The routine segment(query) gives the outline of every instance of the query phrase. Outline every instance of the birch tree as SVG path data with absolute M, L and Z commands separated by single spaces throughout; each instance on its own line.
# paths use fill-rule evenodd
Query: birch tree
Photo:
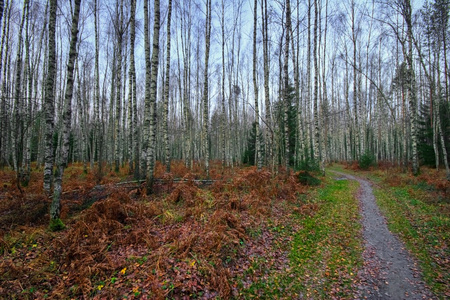
M 151 69 L 150 50 L 149 27 L 149 17 L 148 0 L 144 0 L 144 46 L 145 68 L 145 79 L 144 112 L 143 137 L 142 154 L 144 159 L 140 159 L 140 172 L 143 172 L 144 177 L 148 176 L 147 175 L 147 165 L 149 149 L 150 124 L 151 120 L 150 112 L 151 110 L 150 94 L 151 78 Z
M 221 109 L 222 107 L 221 116 L 221 152 L 222 168 L 224 168 L 226 163 L 226 131 L 227 121 L 225 103 L 225 1 L 223 0 L 221 2 L 221 32 L 222 54 L 222 67 L 221 90 Z
M 28 185 L 31 173 L 31 146 L 33 111 L 33 102 L 32 98 L 33 86 L 33 72 L 31 64 L 30 53 L 32 51 L 30 45 L 30 3 L 28 0 L 25 4 L 26 10 L 25 41 L 25 55 L 23 79 L 24 93 L 26 99 L 23 113 L 24 117 L 22 139 L 23 146 L 21 174 L 21 180 L 24 185 Z
M 257 8 L 258 4 L 256 0 L 254 2 L 254 22 L 253 27 L 254 25 L 253 38 L 253 76 L 254 94 L 255 100 L 254 98 L 255 118 L 255 138 L 256 136 L 255 145 L 256 161 L 257 169 L 261 171 L 262 165 L 262 157 L 260 141 L 259 134 L 260 130 L 259 119 L 260 118 L 259 113 L 259 102 L 258 98 L 259 90 L 257 80 L 257 48 L 256 44 L 257 38 Z
M 22 114 L 24 103 L 23 105 L 22 92 L 22 71 L 23 63 L 22 59 L 23 51 L 23 30 L 29 4 L 29 0 L 25 0 L 23 5 L 22 18 L 20 23 L 18 39 L 18 45 L 16 63 L 15 85 L 14 98 L 14 106 L 12 124 L 12 128 L 13 140 L 12 144 L 13 148 L 13 165 L 14 169 L 17 173 L 18 179 L 20 179 L 20 173 L 23 172 L 19 168 L 20 155 L 22 151 L 23 131 L 23 127 L 22 125 L 24 121 Z
M 11 14 L 10 3 L 8 0 L 6 3 L 6 16 L 3 20 L 2 31 L 1 43 L 0 48 L 0 73 L 2 81 L 1 86 L 0 111 L 1 120 L 0 121 L 0 167 L 4 168 L 3 167 L 7 164 L 8 160 L 6 157 L 7 134 L 8 130 L 7 112 L 6 89 L 5 79 L 6 75 L 6 62 L 3 66 L 3 58 L 5 62 L 8 61 L 9 37 L 10 20 Z M 4 7 L 2 6 L 1 10 L 3 17 Z M 1 0 L 1 3 L 4 4 L 3 0 Z
M 135 34 L 136 26 L 135 21 L 136 5 L 136 1 L 132 0 L 132 9 L 131 16 L 132 14 L 131 28 L 130 39 L 131 45 L 130 52 L 130 79 L 132 82 L 132 93 L 131 93 L 133 101 L 133 111 L 132 115 L 133 119 L 133 126 L 132 124 L 133 132 L 133 145 L 134 153 L 133 151 L 134 169 L 134 178 L 136 179 L 140 178 L 140 162 L 141 158 L 140 153 L 140 132 L 138 126 L 138 116 L 137 93 L 137 85 L 135 65 L 135 59 L 134 55 L 135 47 Z
M 202 146 L 204 158 L 205 168 L 207 178 L 209 178 L 209 129 L 209 92 L 208 85 L 209 75 L 208 71 L 209 63 L 210 41 L 211 27 L 211 0 L 206 0 L 206 17 L 205 48 L 205 63 L 204 72 L 203 95 L 202 99 L 203 109 L 203 116 L 202 139 Z
M 166 59 L 166 70 L 164 92 L 164 112 L 163 121 L 164 155 L 164 162 L 166 166 L 166 172 L 170 172 L 170 155 L 169 142 L 168 129 L 169 113 L 168 109 L 169 103 L 169 97 L 170 75 L 170 65 L 171 33 L 171 22 L 172 4 L 172 0 L 169 0 L 168 5 L 167 28 L 167 41 L 166 52 L 167 50 Z
M 158 75 L 159 53 L 159 42 L 160 20 L 160 0 L 154 0 L 154 21 L 153 42 L 153 46 L 151 64 L 151 74 L 146 74 L 146 76 L 151 75 L 150 84 L 149 99 L 148 103 L 150 107 L 148 120 L 149 124 L 148 138 L 147 138 L 149 145 L 148 144 L 147 163 L 147 171 L 146 184 L 147 194 L 151 194 L 153 191 L 154 173 L 154 169 L 156 157 L 156 107 L 157 85 Z
M 97 173 L 100 177 L 103 172 L 102 168 L 103 162 L 103 148 L 102 144 L 103 136 L 102 131 L 101 133 L 103 127 L 100 123 L 100 105 L 101 107 L 100 98 L 100 91 L 99 56 L 99 29 L 98 23 L 99 21 L 98 0 L 94 0 L 94 14 L 95 48 L 95 64 L 94 77 L 95 85 L 94 108 L 94 120 L 93 118 L 94 126 L 94 134 L 93 134 L 95 150 L 94 153 L 97 153 L 98 161 L 98 169 Z
M 266 147 L 265 151 L 267 160 L 267 164 L 271 166 L 272 170 L 274 169 L 275 165 L 275 161 L 273 153 L 273 139 L 272 118 L 271 114 L 269 73 L 270 73 L 269 50 L 269 41 L 268 18 L 268 7 L 267 0 L 263 0 L 261 5 L 262 25 L 263 49 L 264 88 L 265 108 L 266 137 L 265 139 L 266 143 Z
M 116 91 L 115 100 L 116 102 L 115 107 L 116 109 L 115 114 L 114 131 L 115 129 L 114 138 L 114 161 L 115 171 L 118 172 L 120 165 L 120 146 L 121 141 L 120 137 L 121 133 L 121 124 L 120 119 L 122 111 L 122 105 L 121 101 L 122 97 L 122 64 L 123 38 L 125 26 L 123 20 L 123 4 L 122 0 L 121 1 L 117 0 L 116 5 L 117 12 L 116 13 L 116 18 L 114 26 L 115 32 L 117 39 L 116 51 L 117 55 L 117 59 L 115 62 L 117 67 L 115 75 L 116 77 L 116 81 L 115 85 Z
M 62 118 L 63 125 L 62 128 L 62 141 L 59 149 L 61 153 L 58 157 L 54 182 L 54 191 L 50 211 L 50 227 L 53 229 L 61 229 L 62 224 L 59 219 L 61 206 L 60 202 L 62 190 L 62 178 L 64 173 L 64 169 L 67 167 L 69 147 L 69 140 L 72 116 L 72 101 L 74 86 L 74 75 L 73 77 L 75 62 L 77 55 L 78 28 L 80 9 L 81 0 L 75 0 L 72 21 L 70 46 L 69 51 L 69 57 L 67 67 L 67 79 L 64 100 L 64 110 Z
M 359 127 L 358 109 L 358 105 L 357 78 L 357 67 L 358 63 L 357 56 L 357 42 L 356 5 L 355 1 L 352 0 L 350 6 L 351 4 L 351 37 L 353 48 L 353 98 L 353 109 L 354 125 L 353 134 L 357 136 L 355 136 L 355 141 L 354 145 L 355 149 L 353 159 L 358 160 L 361 155 L 361 139 Z
M 192 121 L 190 95 L 191 71 L 191 23 L 191 1 L 189 0 L 184 10 L 181 5 L 178 11 L 180 16 L 180 39 L 177 39 L 177 57 L 178 61 L 177 65 L 178 69 L 178 82 L 179 92 L 183 109 L 182 113 L 183 129 L 184 134 L 183 143 L 183 157 L 186 166 L 191 168 L 193 167 L 192 134 Z M 181 64 L 180 49 L 181 47 L 183 65 Z
M 284 78 L 283 86 L 284 120 L 284 132 L 285 154 L 285 167 L 288 174 L 289 174 L 290 153 L 289 136 L 290 132 L 289 131 L 288 117 L 290 105 L 289 94 L 289 51 L 291 28 L 291 15 L 290 0 L 286 0 L 286 32 L 285 49 L 283 67 Z
M 306 71 L 306 102 L 305 100 L 306 112 L 305 116 L 306 118 L 306 132 L 305 137 L 306 141 L 305 154 L 306 160 L 308 161 L 313 158 L 312 153 L 313 136 L 312 125 L 311 102 L 312 98 L 311 87 L 311 10 L 313 5 L 311 1 L 312 0 L 308 0 L 307 15 L 307 44 Z
M 57 0 L 49 0 L 49 11 L 48 34 L 47 72 L 45 86 L 44 110 L 45 118 L 45 142 L 44 165 L 44 179 L 43 183 L 44 191 L 48 194 L 50 194 L 51 190 L 53 175 L 54 156 L 53 151 L 53 140 L 54 120 L 55 102 L 54 91 L 56 72 L 56 20 Z
M 319 75 L 318 58 L 318 25 L 319 19 L 318 4 L 318 0 L 314 0 L 314 16 L 313 39 L 313 53 L 314 75 L 314 89 L 313 98 L 314 120 L 314 161 L 318 164 L 321 171 L 324 172 L 324 167 L 322 161 L 320 150 L 320 132 L 319 117 L 318 100 L 318 92 L 319 84 L 318 80 Z
M 419 165 L 417 145 L 417 103 L 416 86 L 416 82 L 413 59 L 413 34 L 412 13 L 412 9 L 410 0 L 399 0 L 400 10 L 406 24 L 407 43 L 408 47 L 406 54 L 406 60 L 408 68 L 409 73 L 408 80 L 408 91 L 410 114 L 411 126 L 410 133 L 411 137 L 412 157 L 412 169 L 414 175 L 418 175 L 420 170 Z
M 135 20 L 136 10 L 136 0 L 131 0 L 130 18 L 129 22 L 130 30 L 130 56 L 129 79 L 129 86 L 128 91 L 129 95 L 128 100 L 128 126 L 129 132 L 128 143 L 128 151 L 130 172 L 135 172 L 134 169 L 137 164 L 138 159 L 139 158 L 135 157 L 138 136 L 136 131 L 137 123 L 135 112 L 135 107 L 137 111 L 136 86 L 136 81 L 135 58 L 135 35 L 136 37 L 135 28 L 136 24 Z M 137 179 L 136 173 L 134 173 Z

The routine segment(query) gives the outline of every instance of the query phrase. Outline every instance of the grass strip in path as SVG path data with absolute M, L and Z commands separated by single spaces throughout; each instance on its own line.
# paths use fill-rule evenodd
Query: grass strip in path
M 362 262 L 361 257 L 362 251 L 361 230 L 358 201 L 355 196 L 358 189 L 358 182 L 343 180 L 336 180 L 327 176 L 325 186 L 308 195 L 308 205 L 316 207 L 316 212 L 308 216 L 301 214 L 295 214 L 283 228 L 277 228 L 280 239 L 284 236 L 293 235 L 291 242 L 284 246 L 288 250 L 289 266 L 282 273 L 278 270 L 268 270 L 266 275 L 246 286 L 241 286 L 241 296 L 246 299 L 255 298 L 287 299 L 298 298 L 331 299 L 331 298 L 352 299 L 354 294 L 354 283 L 357 279 L 357 271 Z M 264 264 L 263 259 L 255 264 Z M 298 228 L 294 233 L 291 228 Z

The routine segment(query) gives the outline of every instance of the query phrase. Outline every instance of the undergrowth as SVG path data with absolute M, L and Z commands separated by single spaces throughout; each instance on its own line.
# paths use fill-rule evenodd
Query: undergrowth
M 52 219 L 50 220 L 49 229 L 52 231 L 59 231 L 65 229 L 65 225 L 60 218 L 56 218 L 58 219 Z
M 369 152 L 367 152 L 363 154 L 358 161 L 359 168 L 363 170 L 368 170 L 370 166 L 371 167 L 375 166 L 376 164 L 375 156 L 371 153 Z
M 233 279 L 248 271 L 252 264 L 251 258 L 270 256 L 272 246 L 279 242 L 275 237 L 277 230 L 281 230 L 283 217 L 292 214 L 291 206 L 300 207 L 297 214 L 308 213 L 310 209 L 303 202 L 307 187 L 299 182 L 296 174 L 286 175 L 282 173 L 275 176 L 266 170 L 258 171 L 254 168 L 227 170 L 211 172 L 213 179 L 222 178 L 209 186 L 200 186 L 196 179 L 204 178 L 199 167 L 187 172 L 182 162 L 173 162 L 173 174 L 163 174 L 159 163 L 156 174 L 167 179 L 158 183 L 154 195 L 146 196 L 141 185 L 137 183 L 127 184 L 117 184 L 131 179 L 129 170 L 109 171 L 105 165 L 101 186 L 94 186 L 94 172 L 89 170 L 82 176 L 84 168 L 78 164 L 68 168 L 63 186 L 61 222 L 67 227 L 55 233 L 47 228 L 49 201 L 42 194 L 40 171 L 32 173 L 32 180 L 23 193 L 15 190 L 13 184 L 4 186 L 1 195 L 5 199 L 0 217 L 1 234 L 0 239 L 0 298 L 138 298 L 142 296 L 153 299 L 178 298 L 222 298 L 239 297 L 239 289 Z M 38 214 L 38 210 L 33 210 L 34 219 L 20 220 L 23 206 L 17 204 L 23 203 L 30 208 L 35 201 L 44 203 L 44 213 Z M 8 172 L 1 172 L 3 182 L 9 182 Z M 184 178 L 181 182 L 175 183 L 174 178 Z M 36 191 L 30 189 L 35 184 Z
M 201 180 L 207 178 L 200 164 L 195 163 L 192 169 L 186 168 L 183 162 L 172 162 L 172 173 L 166 173 L 163 165 L 157 162 L 155 194 L 146 197 L 143 185 L 133 181 L 129 167 L 116 171 L 104 165 L 100 179 L 90 168 L 85 174 L 82 164 L 71 165 L 64 176 L 61 220 L 67 228 L 56 232 L 49 230 L 48 199 L 42 191 L 42 170 L 34 166 L 29 185 L 19 190 L 13 180 L 15 173 L 7 170 L 0 171 L 0 251 L 0 298 L 130 299 L 139 298 L 165 299 L 202 298 L 210 299 L 249 298 L 352 298 L 355 289 L 356 271 L 361 263 L 361 242 L 357 200 L 354 196 L 358 184 L 352 181 L 318 178 L 327 185 L 312 188 L 300 181 L 301 173 L 271 173 L 267 170 L 257 171 L 255 167 L 223 169 L 219 161 L 211 164 L 212 185 L 204 185 Z M 386 202 L 385 209 L 391 211 L 393 220 L 398 216 L 400 236 L 411 241 L 409 247 L 419 247 L 418 257 L 432 267 L 425 277 L 439 295 L 444 295 L 444 282 L 448 282 L 448 184 L 433 172 L 413 177 L 378 169 L 364 174 L 378 177 L 380 200 Z

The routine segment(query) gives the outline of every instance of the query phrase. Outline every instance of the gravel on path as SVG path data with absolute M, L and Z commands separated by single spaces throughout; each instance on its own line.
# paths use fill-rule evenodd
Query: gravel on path
M 355 296 L 356 299 L 436 299 L 424 283 L 416 262 L 412 258 L 400 240 L 389 231 L 386 220 L 378 208 L 371 186 L 370 182 L 361 178 L 347 174 L 334 172 L 340 176 L 352 180 L 357 180 L 360 184 L 360 188 L 358 194 L 360 205 L 361 220 L 363 229 L 364 249 L 363 254 L 364 265 L 359 272 L 359 277 L 358 292 Z

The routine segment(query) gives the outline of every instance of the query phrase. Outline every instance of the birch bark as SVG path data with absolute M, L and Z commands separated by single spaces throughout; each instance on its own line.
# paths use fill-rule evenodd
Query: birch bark
M 7 151 L 6 147 L 7 141 L 8 124 L 7 119 L 7 104 L 5 92 L 6 63 L 8 61 L 9 37 L 10 16 L 9 1 L 6 1 L 6 11 L 7 11 L 5 19 L 3 19 L 2 34 L 1 44 L 0 49 L 0 62 L 1 62 L 5 59 L 5 65 L 4 67 L 2 63 L 0 63 L 0 75 L 2 75 L 3 82 L 1 88 L 0 111 L 1 120 L 0 121 L 0 167 L 7 165 L 7 160 L 6 155 Z M 2 8 L 2 17 L 3 15 L 3 6 Z M 6 48 L 5 51 L 2 49 Z M 3 5 L 3 0 L 1 1 Z M 5 57 L 4 59 L 4 54 L 5 52 Z
M 50 194 L 51 190 L 53 175 L 54 156 L 53 151 L 53 140 L 54 118 L 55 103 L 54 90 L 56 71 L 56 43 L 55 39 L 56 33 L 56 20 L 57 0 L 49 0 L 49 11 L 48 34 L 48 52 L 47 56 L 48 66 L 45 87 L 44 112 L 45 114 L 45 142 L 44 165 L 44 179 L 43 183 L 44 191 L 48 194 Z
M 318 95 L 318 86 L 319 84 L 318 79 L 319 75 L 318 60 L 318 51 L 317 47 L 318 41 L 318 30 L 317 30 L 319 18 L 318 11 L 318 0 L 314 0 L 314 7 L 315 13 L 314 18 L 313 39 L 314 37 L 313 48 L 313 53 L 314 75 L 314 90 L 313 94 L 314 118 L 314 162 L 319 165 L 320 170 L 324 170 L 322 165 L 322 161 L 320 155 L 320 134 L 319 117 L 318 100 L 319 102 Z
M 21 124 L 24 120 L 22 119 L 23 107 L 24 106 L 21 100 L 22 94 L 22 71 L 23 63 L 22 59 L 23 49 L 23 30 L 25 22 L 27 12 L 28 2 L 30 0 L 25 0 L 22 13 L 22 18 L 19 29 L 18 40 L 19 38 L 18 45 L 16 63 L 15 85 L 14 98 L 14 106 L 12 124 L 13 142 L 12 140 L 13 154 L 13 166 L 18 178 L 19 179 L 17 183 L 21 182 L 20 174 L 23 170 L 19 170 L 19 164 L 21 148 L 23 136 L 23 128 Z
M 268 19 L 268 7 L 267 0 L 263 0 L 263 5 L 261 5 L 262 25 L 263 47 L 264 88 L 265 112 L 266 134 L 265 143 L 266 141 L 266 152 L 267 165 L 270 165 L 273 172 L 275 166 L 275 159 L 273 153 L 273 133 L 271 111 L 269 81 L 270 70 L 269 53 L 269 42 Z
M 289 133 L 289 122 L 288 118 L 290 105 L 289 92 L 289 51 L 291 28 L 291 13 L 290 0 L 286 0 L 286 34 L 285 49 L 283 67 L 284 79 L 283 83 L 284 113 L 284 132 L 285 154 L 285 166 L 287 174 L 289 174 L 290 154 Z
M 257 0 L 254 0 L 254 22 L 253 27 L 254 25 L 253 32 L 253 75 L 254 95 L 255 99 L 254 100 L 255 114 L 256 134 L 255 132 L 256 138 L 255 147 L 256 157 L 256 161 L 257 169 L 261 171 L 262 165 L 262 161 L 260 145 L 259 132 L 260 128 L 259 127 L 259 106 L 258 95 L 259 91 L 257 83 L 257 50 L 256 46 L 257 34 Z
M 164 117 L 163 121 L 164 149 L 164 160 L 166 167 L 166 172 L 170 172 L 170 158 L 168 128 L 169 112 L 168 108 L 169 104 L 169 96 L 170 74 L 170 60 L 171 38 L 171 22 L 172 4 L 172 0 L 169 0 L 168 4 L 167 29 L 167 39 L 166 70 L 164 92 Z
M 80 6 L 81 0 L 75 0 L 71 31 L 71 37 L 69 53 L 69 58 L 67 66 L 67 81 L 64 99 L 64 109 L 62 117 L 63 126 L 62 133 L 61 154 L 57 162 L 54 183 L 54 191 L 50 211 L 50 215 L 51 221 L 59 219 L 61 206 L 60 202 L 62 190 L 62 179 L 64 170 L 67 166 L 69 151 L 69 138 L 71 126 L 72 111 L 71 107 L 72 103 L 74 84 L 74 75 L 73 77 L 75 63 L 77 56 L 78 27 L 80 10 Z
M 160 22 L 160 0 L 154 0 L 154 21 L 153 42 L 153 46 L 151 64 L 151 73 L 149 97 L 150 112 L 149 115 L 148 151 L 147 156 L 147 171 L 146 184 L 147 194 L 153 193 L 154 171 L 156 156 L 156 104 L 158 71 L 159 55 L 159 44 Z
M 114 138 L 114 160 L 115 172 L 119 172 L 120 163 L 121 129 L 121 124 L 120 120 L 122 111 L 121 95 L 122 91 L 122 58 L 123 36 L 124 32 L 123 19 L 123 3 L 121 0 L 120 4 L 117 0 L 117 13 L 115 23 L 115 31 L 117 38 L 117 54 L 116 67 L 117 69 L 115 74 L 116 76 L 116 93 L 115 102 L 116 100 L 115 109 L 115 116 L 114 131 L 115 129 Z
M 413 40 L 412 9 L 410 0 L 402 0 L 401 4 L 402 8 L 402 14 L 406 24 L 407 28 L 407 36 L 408 50 L 406 58 L 407 63 L 409 72 L 408 81 L 408 88 L 409 100 L 411 127 L 410 133 L 411 137 L 412 157 L 412 167 L 414 175 L 418 175 L 420 171 L 419 166 L 418 156 L 417 141 L 417 106 L 416 83 L 414 67 L 413 60 Z
M 205 53 L 205 57 L 204 76 L 202 104 L 203 104 L 203 116 L 202 139 L 202 148 L 204 157 L 205 169 L 207 178 L 209 178 L 209 89 L 208 85 L 209 75 L 208 71 L 209 63 L 210 42 L 211 24 L 211 0 L 207 0 L 206 5 L 206 20 Z

